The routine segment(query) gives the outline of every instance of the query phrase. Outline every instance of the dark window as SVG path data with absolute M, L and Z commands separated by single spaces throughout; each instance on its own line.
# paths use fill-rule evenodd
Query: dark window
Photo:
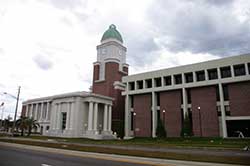
M 248 63 L 248 69 L 250 75 L 250 63 Z
M 182 84 L 182 78 L 181 74 L 177 74 L 179 75 L 174 75 L 175 83 L 176 84 Z
M 161 77 L 153 79 L 155 80 L 155 85 L 156 87 L 160 87 L 161 85 Z
M 229 99 L 228 86 L 227 85 L 223 85 L 223 91 L 224 101 L 230 100 Z
M 191 93 L 190 89 L 188 89 L 186 90 L 187 96 L 187 100 L 188 104 L 191 104 L 192 100 L 191 102 Z
M 234 72 L 235 76 L 239 76 L 246 75 L 245 66 L 244 64 L 238 64 L 240 65 L 235 65 L 233 66 L 234 70 Z
M 197 71 L 196 73 L 196 77 L 197 81 L 204 81 L 205 79 L 205 71 Z
M 148 79 L 144 82 L 146 83 L 146 88 L 152 88 L 152 79 Z
M 157 110 L 157 119 L 159 122 L 160 118 L 160 110 Z
M 171 82 L 171 76 L 165 76 L 164 78 L 164 82 L 166 86 L 173 84 Z
M 67 114 L 68 113 L 64 112 L 62 114 L 62 127 L 61 125 L 62 129 L 63 131 L 66 127 L 66 122 Z
M 231 71 L 230 66 L 226 66 L 228 67 L 224 67 L 220 68 L 221 74 L 221 78 L 224 78 L 231 77 Z
M 137 88 L 139 89 L 143 89 L 143 81 L 141 80 L 139 81 L 137 81 Z
M 185 82 L 188 83 L 193 82 L 193 73 L 185 73 Z
M 135 107 L 134 106 L 134 96 L 132 96 L 130 97 L 131 101 L 131 108 Z
M 46 126 L 46 130 L 49 130 L 50 127 L 48 126 Z
M 218 76 L 217 69 L 211 69 L 207 70 L 208 72 L 208 76 L 209 80 L 218 79 Z
M 135 90 L 135 83 L 133 82 L 129 82 L 129 90 Z
M 216 101 L 220 101 L 219 88 L 218 84 L 216 87 Z
M 156 93 L 156 97 L 157 101 L 156 100 L 157 106 L 160 106 L 160 93 Z
M 131 122 L 131 129 L 133 132 L 134 128 L 134 112 L 130 112 Z

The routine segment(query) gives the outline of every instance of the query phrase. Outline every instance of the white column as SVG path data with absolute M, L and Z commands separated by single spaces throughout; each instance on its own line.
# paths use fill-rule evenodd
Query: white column
M 37 119 L 38 111 L 38 104 L 37 102 L 36 107 L 34 117 L 35 120 L 39 120 Z
M 26 110 L 25 117 L 29 117 L 28 116 L 30 105 L 28 104 L 26 108 Z
M 45 104 L 41 103 L 40 116 L 39 121 L 42 121 L 43 117 L 42 118 L 43 112 L 43 107 L 44 105 Z
M 89 107 L 88 120 L 88 130 L 93 130 L 93 103 L 91 100 L 89 103 Z
M 56 129 L 59 130 L 60 129 L 61 121 L 61 103 L 58 103 L 58 108 L 56 114 L 56 120 L 57 118 L 56 123 L 56 127 L 57 125 Z
M 234 69 L 232 64 L 230 67 L 231 71 L 231 76 L 234 77 L 235 77 L 234 73 Z
M 128 123 L 130 123 L 129 118 L 130 120 L 129 116 L 130 118 L 130 114 L 129 99 L 129 95 L 126 95 L 125 102 L 125 123 L 124 121 L 125 125 L 124 123 L 125 129 L 125 137 L 129 137 L 129 133 L 130 127 L 129 129 L 130 124 Z
M 183 118 L 185 118 L 185 114 L 186 115 L 188 111 L 188 106 L 187 108 L 188 103 L 187 100 L 186 89 L 184 88 L 182 88 L 182 92 L 183 104 Z
M 156 132 L 157 122 L 156 107 L 156 97 L 155 92 L 152 92 L 152 137 L 155 138 L 156 136 Z
M 74 118 L 75 104 L 75 102 L 72 102 L 71 105 L 70 118 L 70 129 L 71 131 L 74 127 L 74 120 L 75 122 Z
M 47 103 L 46 116 L 46 118 L 45 118 L 47 122 L 49 119 L 49 107 L 50 103 L 48 101 Z
M 33 117 L 32 116 L 33 104 L 31 104 L 31 106 L 29 114 L 29 118 Z
M 94 106 L 94 121 L 93 128 L 96 132 L 97 131 L 98 121 L 98 103 L 95 103 Z
M 71 102 L 67 103 L 68 109 L 67 108 L 67 113 L 66 126 L 66 130 L 69 130 L 70 126 L 70 121 L 71 107 L 71 103 L 69 103 Z
M 107 131 L 108 123 L 108 106 L 106 103 L 104 106 L 104 120 L 103 118 L 104 125 L 103 130 L 106 131 Z
M 249 74 L 248 64 L 246 62 L 245 65 L 246 75 L 249 75 L 250 73 Z
M 226 121 L 226 117 L 224 103 L 223 88 L 221 83 L 219 83 L 219 91 L 220 101 L 221 117 L 222 126 L 223 138 L 226 138 L 227 136 L 227 130 Z
M 109 105 L 108 108 L 108 131 L 111 131 L 112 119 L 112 105 Z

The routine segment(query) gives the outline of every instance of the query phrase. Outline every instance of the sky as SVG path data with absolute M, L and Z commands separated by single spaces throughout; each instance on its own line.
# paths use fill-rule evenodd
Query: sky
M 101 37 L 110 24 L 115 24 L 122 36 L 127 50 L 127 62 L 130 66 L 129 73 L 131 74 L 205 61 L 230 56 L 249 53 L 250 49 L 249 43 L 250 37 L 250 0 L 139 0 L 26 0 L 0 0 L 0 102 L 6 104 L 0 108 L 1 117 L 6 117 L 10 114 L 13 118 L 16 100 L 13 96 L 17 95 L 17 87 L 21 85 L 20 102 L 28 99 L 76 91 L 89 91 L 92 81 L 93 62 L 97 59 L 96 46 L 100 44 Z M 19 116 L 22 108 L 20 103 L 18 112 Z

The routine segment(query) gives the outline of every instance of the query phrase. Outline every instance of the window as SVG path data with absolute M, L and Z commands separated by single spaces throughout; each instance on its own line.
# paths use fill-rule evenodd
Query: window
M 143 89 L 143 81 L 141 80 L 139 81 L 137 81 L 137 89 Z
M 156 93 L 156 97 L 157 101 L 156 100 L 157 106 L 160 106 L 160 93 Z
M 219 86 L 217 84 L 216 89 L 216 101 L 220 101 Z
M 161 77 L 153 79 L 155 80 L 155 87 L 160 87 L 161 85 Z
M 192 100 L 191 102 L 191 93 L 190 89 L 187 89 L 186 94 L 187 92 L 187 100 L 188 104 L 191 104 Z
M 235 65 L 233 66 L 234 70 L 234 72 L 235 76 L 239 76 L 246 75 L 245 66 L 244 64 L 238 64 L 240 65 Z
M 204 81 L 205 79 L 205 71 L 204 70 L 202 71 L 197 71 L 196 73 L 196 77 L 197 81 Z
M 188 83 L 193 82 L 193 73 L 185 73 L 185 82 Z
M 171 76 L 165 76 L 164 78 L 164 82 L 165 86 L 171 85 L 172 84 L 171 81 Z
M 223 91 L 224 101 L 228 101 L 229 100 L 229 96 L 228 87 L 227 85 L 223 85 Z
M 182 84 L 182 78 L 181 74 L 177 74 L 179 75 L 174 75 L 175 83 L 176 84 Z
M 209 80 L 218 79 L 218 75 L 216 67 L 215 69 L 211 69 L 207 70 L 208 72 L 208 78 Z
M 248 69 L 250 75 L 250 63 L 248 63 Z
M 134 96 L 130 96 L 130 103 L 132 109 L 134 106 Z
M 130 112 L 131 122 L 131 129 L 133 132 L 134 128 L 134 112 Z
M 146 81 L 145 79 L 146 87 L 147 88 L 152 88 L 152 79 L 147 79 Z
M 62 115 L 62 124 L 61 122 L 62 126 L 61 125 L 63 131 L 64 129 L 65 131 L 66 126 L 66 122 L 67 114 L 68 113 L 64 112 L 60 115 Z
M 231 77 L 231 71 L 230 66 L 226 66 L 228 67 L 224 67 L 220 68 L 221 76 L 221 78 L 224 78 Z
M 129 90 L 135 90 L 135 83 L 133 82 L 129 82 Z
M 50 127 L 48 126 L 46 126 L 46 130 L 48 131 Z

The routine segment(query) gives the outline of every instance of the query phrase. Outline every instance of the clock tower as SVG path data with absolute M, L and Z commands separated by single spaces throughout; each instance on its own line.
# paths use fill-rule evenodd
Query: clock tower
M 128 64 L 126 64 L 126 48 L 123 44 L 123 40 L 121 35 L 116 28 L 114 24 L 110 25 L 108 30 L 106 30 L 101 39 L 101 44 L 97 46 L 97 60 L 94 64 L 93 80 L 93 84 L 92 89 L 93 93 L 99 94 L 107 96 L 114 98 L 112 110 L 112 131 L 118 132 L 118 136 L 123 136 L 124 113 L 125 105 L 125 100 L 121 93 L 125 87 L 121 81 L 123 76 L 128 76 Z

